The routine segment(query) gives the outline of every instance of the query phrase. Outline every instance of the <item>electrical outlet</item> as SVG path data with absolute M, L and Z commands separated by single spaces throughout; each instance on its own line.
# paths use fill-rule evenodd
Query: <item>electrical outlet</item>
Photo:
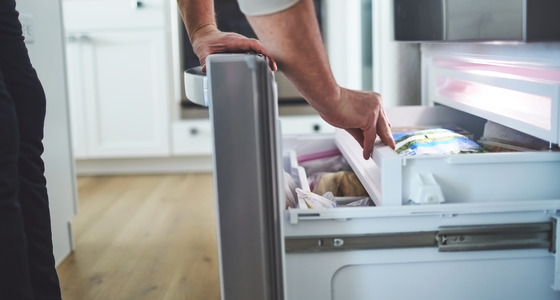
M 33 43 L 34 41 L 34 36 L 33 15 L 25 13 L 21 13 L 19 16 L 19 19 L 21 23 L 25 43 Z

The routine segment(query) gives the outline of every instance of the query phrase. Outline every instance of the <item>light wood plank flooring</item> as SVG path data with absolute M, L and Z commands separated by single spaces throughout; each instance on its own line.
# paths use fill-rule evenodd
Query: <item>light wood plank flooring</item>
M 197 300 L 219 300 L 220 296 L 216 241 L 215 208 L 213 197 L 213 182 L 211 174 L 190 174 L 186 175 L 120 176 L 78 177 L 79 211 L 74 221 L 75 237 L 75 251 L 58 268 L 64 300 L 176 300 L 190 299 Z

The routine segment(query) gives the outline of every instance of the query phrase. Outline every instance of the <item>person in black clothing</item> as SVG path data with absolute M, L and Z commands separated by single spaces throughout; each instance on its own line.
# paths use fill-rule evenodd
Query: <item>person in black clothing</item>
M 45 94 L 36 72 L 31 64 L 22 33 L 22 28 L 18 18 L 15 0 L 0 0 L 0 299 L 13 300 L 42 299 L 61 299 L 60 287 L 53 254 L 52 238 L 46 181 L 44 174 L 44 164 L 41 157 L 43 150 L 42 140 L 46 107 Z

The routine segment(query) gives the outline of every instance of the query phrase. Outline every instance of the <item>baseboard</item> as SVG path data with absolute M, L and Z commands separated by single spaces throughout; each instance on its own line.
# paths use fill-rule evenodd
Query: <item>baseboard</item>
M 168 157 L 162 158 L 139 158 L 99 159 L 80 159 L 75 162 L 76 175 L 107 175 L 130 174 L 150 174 L 189 173 L 212 172 L 212 156 L 201 156 Z

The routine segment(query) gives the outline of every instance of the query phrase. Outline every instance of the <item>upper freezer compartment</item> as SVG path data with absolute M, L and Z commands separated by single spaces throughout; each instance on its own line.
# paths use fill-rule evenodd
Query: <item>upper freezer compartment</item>
M 528 57 L 514 57 L 503 55 L 496 55 L 492 56 L 455 53 L 451 51 L 445 52 L 431 52 L 434 48 L 427 48 L 428 55 L 425 55 L 425 85 L 429 100 L 470 113 L 556 144 L 560 142 L 560 68 L 557 61 L 560 57 L 556 57 L 560 52 L 558 45 L 548 46 L 547 58 L 537 58 L 542 61 Z M 547 59 L 554 60 L 548 63 Z M 520 50 L 526 49 L 521 46 Z

